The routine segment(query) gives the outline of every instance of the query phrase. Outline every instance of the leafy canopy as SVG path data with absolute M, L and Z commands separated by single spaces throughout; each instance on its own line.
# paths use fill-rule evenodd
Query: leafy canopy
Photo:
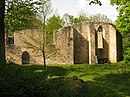
M 110 0 L 111 4 L 114 5 L 115 4 L 120 6 L 121 5 L 125 5 L 126 3 L 130 2 L 129 0 Z
M 61 20 L 60 16 L 56 16 L 54 15 L 48 19 L 47 20 L 46 29 L 48 33 L 48 38 L 52 39 L 53 37 L 53 31 L 57 30 L 62 27 L 62 18 Z
M 117 19 L 116 22 L 116 26 L 119 31 L 119 33 L 120 31 L 123 37 L 123 42 L 124 56 L 124 60 L 126 61 L 130 61 L 130 1 L 128 0 L 111 0 L 111 4 L 114 5 L 114 4 L 118 6 L 117 11 L 118 9 L 119 14 Z
M 34 8 L 36 7 L 32 6 L 36 3 L 32 1 L 34 0 L 8 0 L 10 1 L 6 1 L 6 9 L 5 13 L 6 11 L 5 18 L 5 26 L 6 30 L 7 30 L 12 33 L 13 32 L 19 30 L 25 29 L 36 28 L 39 26 L 34 24 L 37 22 L 36 21 L 40 22 L 40 20 L 38 20 L 36 16 L 36 12 Z

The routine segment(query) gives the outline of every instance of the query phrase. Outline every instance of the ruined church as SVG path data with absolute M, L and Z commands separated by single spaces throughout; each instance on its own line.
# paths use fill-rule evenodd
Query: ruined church
M 53 56 L 50 58 L 46 59 L 47 64 L 91 64 L 102 63 L 106 63 L 110 62 L 111 63 L 115 63 L 122 60 L 122 37 L 120 33 L 119 33 L 114 25 L 109 23 L 93 22 L 89 22 L 87 23 L 82 23 L 71 25 L 66 26 L 58 30 L 53 32 L 53 44 L 56 49 L 58 49 L 54 56 Z M 43 64 L 43 59 L 42 54 L 38 54 L 38 56 L 37 57 L 37 52 L 31 50 L 23 47 L 22 41 L 19 39 L 23 36 L 25 36 L 25 33 L 35 33 L 38 31 L 35 29 L 28 29 L 24 30 L 18 31 L 14 33 L 14 40 L 9 37 L 7 33 L 6 34 L 6 59 L 13 62 L 17 64 Z

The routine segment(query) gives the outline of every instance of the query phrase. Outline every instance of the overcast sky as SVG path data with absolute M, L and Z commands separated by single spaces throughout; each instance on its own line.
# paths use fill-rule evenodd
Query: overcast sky
M 76 16 L 78 16 L 78 14 L 81 10 L 85 12 L 89 15 L 95 14 L 99 14 L 98 13 L 107 15 L 107 17 L 111 19 L 113 22 L 115 21 L 118 14 L 116 10 L 116 9 L 115 5 L 114 7 L 110 5 L 110 0 L 101 0 L 101 1 L 103 5 L 101 6 L 97 5 L 93 5 L 93 3 L 90 7 L 89 2 L 91 1 L 85 0 L 52 0 L 52 4 L 55 9 L 58 9 L 58 14 L 59 12 L 60 16 L 63 16 L 64 13 L 66 13 Z

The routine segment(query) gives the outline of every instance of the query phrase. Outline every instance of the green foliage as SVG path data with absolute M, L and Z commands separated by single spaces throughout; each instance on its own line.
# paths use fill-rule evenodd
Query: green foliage
M 69 15 L 70 21 L 72 24 L 76 23 L 80 23 L 82 21 L 80 19 L 71 15 Z
M 126 61 L 130 61 L 130 53 L 129 55 L 130 49 L 130 1 L 128 0 L 111 0 L 111 4 L 113 4 L 114 6 L 114 4 L 118 5 L 118 9 L 117 9 L 119 13 L 118 17 L 116 21 L 116 26 L 119 31 L 119 33 L 120 31 L 123 37 L 123 42 L 124 56 L 124 60 Z
M 117 29 L 121 32 L 123 36 L 126 36 L 130 31 L 130 2 L 126 3 L 125 5 L 121 5 L 123 6 L 117 11 L 119 12 L 118 19 L 116 21 L 116 25 Z
M 47 30 L 47 32 L 54 32 L 52 31 L 57 30 L 62 27 L 61 23 L 61 19 L 60 16 L 57 16 L 53 15 L 52 17 L 47 20 L 47 26 L 46 24 Z
M 126 55 L 125 54 L 124 60 L 130 61 L 130 54 Z
M 48 33 L 50 39 L 52 39 L 53 35 L 53 31 L 57 30 L 62 27 L 62 21 L 60 17 L 61 16 L 56 16 L 54 15 L 48 19 L 47 20 L 46 29 Z
M 124 55 L 124 60 L 125 60 L 130 62 L 130 48 L 129 48 L 125 50 Z
M 82 22 L 88 22 L 89 21 L 89 17 L 85 16 L 87 15 L 81 14 L 79 16 L 79 20 Z
M 119 5 L 123 5 L 129 2 L 129 0 L 110 0 L 111 4 L 114 5 L 114 4 Z
M 68 15 L 70 22 L 70 24 L 79 23 L 83 22 L 87 22 L 88 21 L 88 17 L 85 12 L 81 10 L 78 14 L 80 15 L 77 17 L 72 16 L 74 15 Z
M 26 1 L 20 0 L 21 1 L 14 0 L 11 2 L 8 1 L 7 4 L 7 6 L 5 18 L 5 26 L 6 30 L 7 30 L 11 33 L 15 31 L 25 29 L 38 28 L 38 25 L 35 24 L 39 23 L 42 24 L 42 22 L 38 19 L 37 19 L 35 11 L 33 9 L 33 3 L 29 0 L 24 0 Z

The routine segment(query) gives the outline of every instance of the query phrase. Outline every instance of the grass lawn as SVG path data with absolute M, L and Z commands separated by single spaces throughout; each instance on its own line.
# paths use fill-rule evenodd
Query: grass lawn
M 47 66 L 47 69 L 42 66 L 23 66 L 11 64 L 8 64 L 4 66 L 0 66 L 0 97 L 130 97 L 130 64 L 123 64 L 120 63 L 116 64 L 102 64 L 90 65 L 86 64 L 66 65 L 53 65 Z

